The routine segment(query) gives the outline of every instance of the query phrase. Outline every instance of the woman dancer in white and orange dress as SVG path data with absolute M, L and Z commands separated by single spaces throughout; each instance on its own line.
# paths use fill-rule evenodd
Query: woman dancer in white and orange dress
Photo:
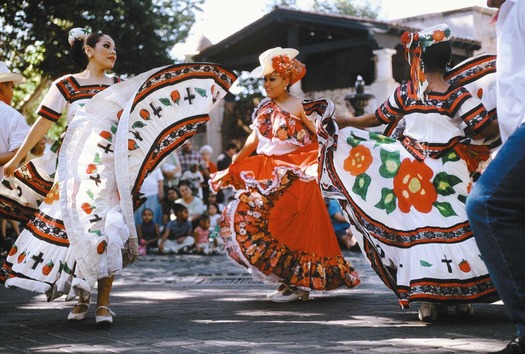
M 306 71 L 304 65 L 294 58 L 298 53 L 296 49 L 276 47 L 266 51 L 259 56 L 261 65 L 251 73 L 257 77 L 264 77 L 264 86 L 267 98 L 260 103 L 253 115 L 253 131 L 227 170 L 213 174 L 210 184 L 215 193 L 221 187 L 232 187 L 237 190 L 236 199 L 230 203 L 225 211 L 221 229 L 228 253 L 233 259 L 250 270 L 259 279 L 281 283 L 279 288 L 267 296 L 276 302 L 286 302 L 300 299 L 307 300 L 310 290 L 330 290 L 345 286 L 351 288 L 359 284 L 359 278 L 350 263 L 344 259 L 335 236 L 330 233 L 331 223 L 317 180 L 318 173 L 317 168 L 318 145 L 314 124 L 306 117 L 301 98 L 291 95 L 289 87 L 302 78 Z M 256 151 L 257 155 L 249 156 Z
M 488 138 L 497 139 L 498 133 L 494 110 L 489 112 L 464 86 L 451 85 L 442 77 L 451 55 L 450 29 L 445 23 L 416 33 L 405 33 L 402 37 L 411 64 L 412 80 L 401 84 L 390 98 L 373 113 L 351 118 L 335 118 L 340 130 L 320 129 L 323 167 L 322 186 L 326 193 L 339 199 L 350 220 L 356 227 L 355 234 L 362 249 L 374 269 L 388 287 L 395 292 L 402 307 L 408 307 L 411 302 L 420 302 L 419 318 L 426 321 L 435 320 L 446 305 L 456 305 L 456 311 L 463 315 L 472 315 L 471 302 L 495 302 L 498 297 L 479 252 L 466 216 L 465 201 L 480 163 L 489 158 Z M 470 63 L 475 70 L 471 74 L 480 78 L 494 69 L 490 60 L 478 64 Z M 395 130 L 397 139 L 359 129 L 388 124 L 387 134 Z M 330 127 L 328 118 L 322 126 Z
M 33 281 L 24 268 L 42 268 L 43 273 L 57 272 L 60 265 L 64 274 L 75 270 L 72 263 L 55 264 L 56 262 L 42 264 L 42 254 L 52 259 L 51 252 L 67 251 L 67 238 L 65 234 L 58 201 L 58 183 L 53 183 L 57 159 L 56 152 L 42 159 L 36 159 L 15 171 L 30 149 L 43 138 L 53 123 L 57 121 L 65 111 L 68 124 L 82 106 L 95 95 L 120 80 L 106 75 L 106 71 L 113 69 L 117 57 L 115 43 L 110 36 L 100 33 L 94 33 L 78 28 L 70 31 L 69 38 L 71 58 L 80 67 L 85 68 L 82 72 L 61 77 L 53 82 L 37 111 L 39 117 L 32 127 L 22 146 L 14 157 L 4 167 L 5 175 L 11 178 L 14 174 L 17 179 L 6 179 L 13 180 L 12 189 L 19 187 L 28 203 L 12 195 L 2 196 L 2 213 L 12 213 L 12 217 L 22 221 L 28 221 L 36 211 L 37 203 L 43 201 L 42 207 L 17 240 L 4 266 L 10 272 L 6 284 L 40 292 L 46 292 L 53 289 L 45 282 Z M 113 275 L 99 280 L 99 291 L 97 305 L 100 315 L 110 316 L 108 307 Z M 67 318 L 73 320 L 83 319 L 89 304 L 89 296 L 84 296 L 75 306 Z M 33 254 L 15 253 L 16 249 L 26 248 L 31 248 Z M 43 250 L 40 254 L 37 249 L 46 247 L 48 243 L 55 244 L 53 251 Z M 67 285 L 59 284 L 54 291 L 63 292 Z M 29 260 L 17 262 L 28 256 Z M 35 241 L 41 244 L 35 247 Z M 53 225 L 53 232 L 48 226 Z M 56 296 L 50 293 L 49 298 Z
M 236 75 L 214 64 L 182 64 L 153 69 L 129 80 L 107 87 L 115 80 L 105 75 L 105 70 L 112 68 L 116 58 L 115 45 L 109 36 L 100 34 L 86 35 L 78 28 L 69 33 L 74 47 L 78 44 L 87 66 L 82 73 L 66 76 L 55 81 L 39 109 L 40 116 L 19 151 L 22 156 L 43 136 L 51 124 L 67 109 L 68 126 L 58 156 L 58 165 L 42 166 L 37 159 L 15 170 L 21 159 L 17 154 L 5 168 L 8 178 L 2 182 L 7 187 L 2 193 L 0 213 L 25 215 L 29 222 L 11 250 L 2 270 L 2 279 L 7 287 L 16 287 L 46 294 L 48 302 L 65 294 L 67 300 L 80 299 L 68 316 L 68 320 L 81 320 L 86 317 L 93 288 L 98 281 L 97 308 L 95 312 L 96 324 L 107 325 L 112 323 L 114 314 L 109 308 L 109 296 L 114 276 L 137 257 L 137 246 L 133 212 L 142 202 L 140 188 L 147 175 L 157 168 L 167 155 L 196 133 L 198 127 L 209 120 L 209 111 L 225 95 Z

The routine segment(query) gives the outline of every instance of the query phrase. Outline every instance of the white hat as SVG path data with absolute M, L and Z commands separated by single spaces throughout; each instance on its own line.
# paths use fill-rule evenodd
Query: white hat
M 213 148 L 209 145 L 205 145 L 200 148 L 199 153 L 208 152 L 208 153 L 213 154 Z
M 272 59 L 276 56 L 287 56 L 291 59 L 295 58 L 299 54 L 298 50 L 291 48 L 286 48 L 277 47 L 266 50 L 259 57 L 259 61 L 261 65 L 252 70 L 251 75 L 253 77 L 263 77 L 271 73 L 275 70 L 272 64 Z
M 0 61 L 0 82 L 13 82 L 13 84 L 18 84 L 25 83 L 26 80 L 22 75 L 11 72 L 7 67 L 7 66 L 4 61 Z

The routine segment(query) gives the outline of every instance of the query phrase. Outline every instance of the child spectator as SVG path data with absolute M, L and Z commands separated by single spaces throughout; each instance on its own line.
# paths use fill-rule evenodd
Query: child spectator
M 210 228 L 209 226 L 210 234 L 210 243 L 212 247 L 211 253 L 217 253 L 222 251 L 224 247 L 224 244 L 221 237 L 219 237 L 220 226 L 219 222 L 222 217 L 222 215 L 217 204 L 210 204 L 208 207 L 207 212 L 210 219 Z
M 222 215 L 217 204 L 210 204 L 207 209 L 207 213 L 210 219 L 210 230 L 212 233 L 219 224 L 219 220 L 221 219 Z
M 174 220 L 175 216 L 173 208 L 175 201 L 181 197 L 179 190 L 176 187 L 172 186 L 166 189 L 166 195 L 162 201 L 162 221 L 161 230 L 166 226 L 168 222 Z
M 152 209 L 147 208 L 142 211 L 142 221 L 137 227 L 137 233 L 139 241 L 139 246 L 144 246 L 146 254 L 152 252 L 157 245 L 160 237 L 159 225 L 154 222 L 153 219 L 154 215 Z
M 196 245 L 196 252 L 199 254 L 210 254 L 209 242 L 210 230 L 209 231 L 210 223 L 210 218 L 207 214 L 203 214 L 199 219 L 199 223 L 194 232 L 194 237 Z
M 223 203 L 219 201 L 219 194 L 215 194 L 210 192 L 208 195 L 207 202 L 206 204 L 209 206 L 213 204 L 214 204 L 217 206 L 219 214 L 220 213 L 222 213 L 224 211 L 225 207 Z M 221 192 L 220 190 L 219 193 Z
M 159 242 L 159 254 L 168 253 L 189 253 L 193 247 L 195 243 L 193 236 L 193 230 L 191 222 L 188 219 L 188 208 L 181 204 L 175 203 L 173 207 L 175 213 L 176 219 L 172 221 L 168 222 L 163 233 L 162 237 Z
M 164 193 L 163 182 L 164 178 L 160 169 L 155 169 L 152 173 L 145 178 L 139 192 L 145 197 L 145 202 L 134 212 L 135 225 L 142 223 L 142 211 L 147 208 L 152 209 L 154 217 L 154 222 L 160 225 L 162 222 L 162 216 L 161 201 L 163 198 Z
M 198 168 L 198 164 L 191 164 L 190 169 L 184 172 L 181 177 L 181 181 L 187 181 L 189 184 L 193 194 L 201 199 L 203 198 L 203 194 L 202 185 L 204 182 L 204 178 L 202 172 Z

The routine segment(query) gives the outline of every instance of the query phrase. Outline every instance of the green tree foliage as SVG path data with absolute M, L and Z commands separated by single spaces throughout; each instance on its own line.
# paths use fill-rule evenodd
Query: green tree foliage
M 380 10 L 380 6 L 374 6 L 367 0 L 314 0 L 312 6 L 311 10 L 327 13 L 338 14 L 375 19 L 378 17 Z M 298 8 L 297 0 L 270 0 L 266 6 L 268 11 L 271 11 L 274 7 L 278 6 L 294 8 Z
M 49 75 L 53 78 L 79 70 L 68 57 L 69 46 L 67 36 L 70 29 L 76 27 L 87 28 L 109 34 L 116 42 L 119 56 L 115 69 L 119 74 L 136 74 L 157 66 L 164 65 L 171 62 L 169 51 L 176 43 L 186 38 L 195 20 L 194 15 L 195 11 L 201 11 L 200 6 L 204 0 L 70 0 L 66 1 L 44 0 L 21 0 L 17 1 L 5 1 L 0 8 L 0 44 L 0 57 L 8 59 L 14 67 L 22 71 L 30 67 L 33 72 Z
M 199 7 L 205 0 L 69 0 L 65 1 L 47 0 L 3 0 L 0 5 L 0 59 L 8 62 L 12 70 L 20 72 L 29 80 L 28 84 L 22 86 L 15 93 L 13 104 L 27 116 L 30 123 L 36 118 L 31 115 L 51 80 L 68 73 L 78 72 L 84 69 L 76 67 L 69 57 L 68 33 L 71 28 L 80 27 L 109 34 L 116 42 L 118 58 L 114 70 L 117 75 L 125 77 L 134 75 L 152 68 L 172 63 L 169 52 L 176 43 L 186 38 L 195 20 L 195 12 L 203 10 Z
M 378 17 L 380 10 L 380 6 L 373 6 L 370 2 L 366 1 L 344 0 L 314 0 L 313 9 L 320 12 L 331 13 L 374 19 Z
M 278 6 L 285 7 L 296 8 L 297 6 L 297 0 L 272 0 L 266 5 L 267 11 L 271 11 L 274 7 Z

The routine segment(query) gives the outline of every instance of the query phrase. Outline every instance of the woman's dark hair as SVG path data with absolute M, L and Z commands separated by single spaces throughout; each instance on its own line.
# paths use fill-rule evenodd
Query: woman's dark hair
M 178 188 L 179 186 L 179 190 L 181 186 L 186 186 L 190 188 L 191 190 L 191 185 L 189 181 L 187 180 L 181 180 L 183 181 L 179 181 Z
M 169 192 L 171 190 L 175 191 L 175 192 L 179 198 L 181 196 L 180 192 L 178 188 L 174 186 L 170 186 L 166 188 L 166 200 L 167 198 L 167 192 Z
M 440 72 L 444 71 L 451 58 L 451 45 L 449 41 L 444 41 L 432 45 L 427 48 L 422 55 L 422 60 L 424 64 L 424 70 L 428 72 Z
M 101 37 L 105 35 L 104 33 L 92 33 L 88 35 L 83 39 L 76 39 L 71 47 L 70 52 L 70 57 L 77 66 L 83 69 L 85 69 L 89 61 L 84 49 L 86 45 L 90 47 L 94 48 L 99 41 Z

